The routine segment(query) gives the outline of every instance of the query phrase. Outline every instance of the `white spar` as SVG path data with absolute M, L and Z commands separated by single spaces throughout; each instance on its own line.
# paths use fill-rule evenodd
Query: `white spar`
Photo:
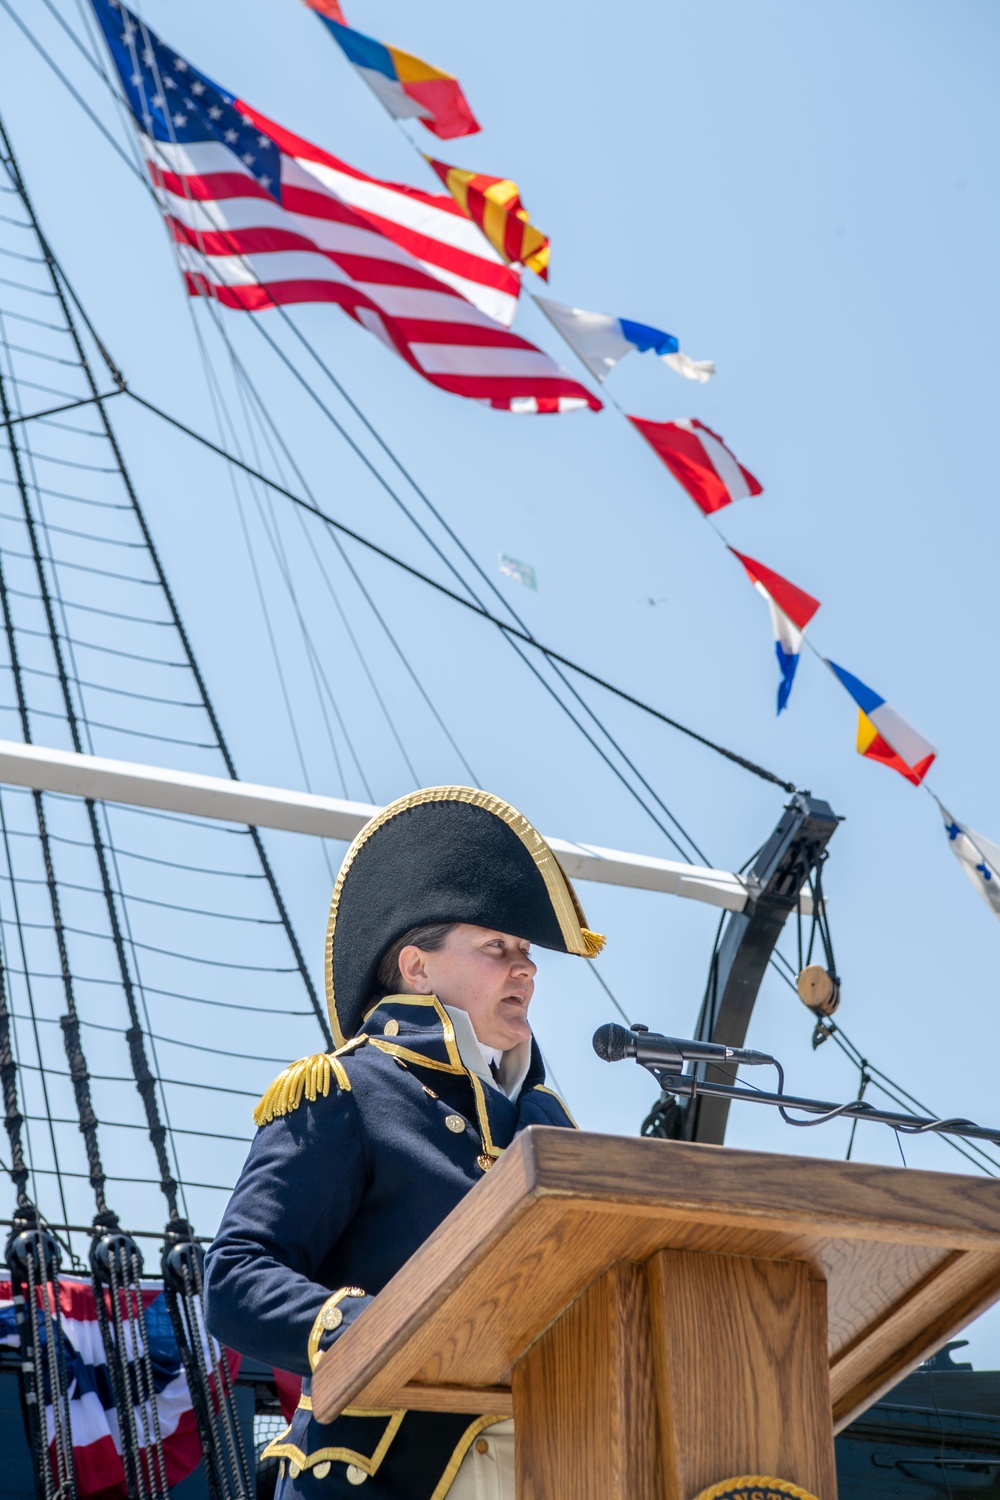
M 0 782 L 37 790 L 322 837 L 349 843 L 380 807 L 347 800 L 20 743 L 0 740 Z M 747 884 L 734 873 L 550 837 L 549 842 L 570 878 L 654 891 L 690 898 L 737 913 L 747 907 Z M 802 894 L 802 910 L 809 910 L 807 892 Z

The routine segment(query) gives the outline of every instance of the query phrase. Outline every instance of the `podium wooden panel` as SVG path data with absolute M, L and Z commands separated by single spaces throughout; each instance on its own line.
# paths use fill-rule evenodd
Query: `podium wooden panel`
M 313 1379 L 314 1411 L 328 1422 L 346 1406 L 515 1414 L 521 1500 L 688 1500 L 703 1486 L 741 1472 L 770 1472 L 834 1500 L 832 1435 L 1000 1295 L 1000 1185 L 993 1180 L 541 1128 L 526 1130 L 322 1360 Z

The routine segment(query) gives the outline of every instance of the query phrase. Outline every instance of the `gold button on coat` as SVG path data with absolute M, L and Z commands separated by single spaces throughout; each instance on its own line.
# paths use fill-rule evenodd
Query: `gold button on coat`
M 477 1156 L 477 1163 L 483 1171 L 488 1171 L 494 1163 L 494 1159 L 484 1153 Z
M 386 1021 L 384 1028 L 384 1035 L 394 1037 L 398 1035 L 399 1029 L 399 1022 L 393 1018 L 391 1018 Z
M 301 1470 L 300 1466 L 294 1461 L 289 1461 L 289 1471 L 290 1477 L 294 1479 L 300 1476 Z
M 315 1478 L 322 1480 L 328 1476 L 331 1470 L 332 1466 L 331 1462 L 327 1460 L 315 1465 L 311 1471 Z
M 366 1472 L 357 1465 L 352 1464 L 347 1466 L 346 1477 L 349 1483 L 353 1485 L 359 1485 L 365 1482 L 367 1476 Z
M 476 1443 L 476 1452 L 480 1455 L 485 1455 L 489 1453 L 489 1443 L 485 1438 L 480 1438 Z
M 446 1118 L 445 1123 L 448 1129 L 455 1133 L 460 1133 L 464 1131 L 466 1127 L 466 1121 L 461 1115 L 455 1114 L 449 1114 Z
M 338 1306 L 324 1309 L 321 1318 L 322 1327 L 327 1331 L 331 1331 L 339 1327 L 343 1320 L 344 1315 L 342 1309 Z

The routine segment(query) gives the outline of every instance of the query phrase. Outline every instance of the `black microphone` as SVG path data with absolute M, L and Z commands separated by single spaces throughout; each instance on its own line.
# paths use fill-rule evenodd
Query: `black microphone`
M 642 1065 L 663 1070 L 678 1069 L 684 1061 L 723 1061 L 733 1064 L 773 1064 L 774 1059 L 761 1052 L 719 1044 L 669 1037 L 643 1030 L 632 1030 L 615 1023 L 608 1023 L 598 1028 L 593 1037 L 593 1048 L 602 1061 L 615 1062 L 631 1057 Z

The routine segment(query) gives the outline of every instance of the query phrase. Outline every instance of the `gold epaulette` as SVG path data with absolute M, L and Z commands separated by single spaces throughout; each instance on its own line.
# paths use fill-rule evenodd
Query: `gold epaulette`
M 320 1096 L 329 1096 L 332 1077 L 342 1092 L 351 1092 L 351 1084 L 346 1070 L 340 1060 L 340 1056 L 367 1042 L 368 1037 L 363 1035 L 348 1042 L 336 1051 L 328 1054 L 315 1054 L 292 1063 L 270 1084 L 253 1110 L 254 1123 L 259 1127 L 298 1108 L 304 1098 L 313 1103 Z

